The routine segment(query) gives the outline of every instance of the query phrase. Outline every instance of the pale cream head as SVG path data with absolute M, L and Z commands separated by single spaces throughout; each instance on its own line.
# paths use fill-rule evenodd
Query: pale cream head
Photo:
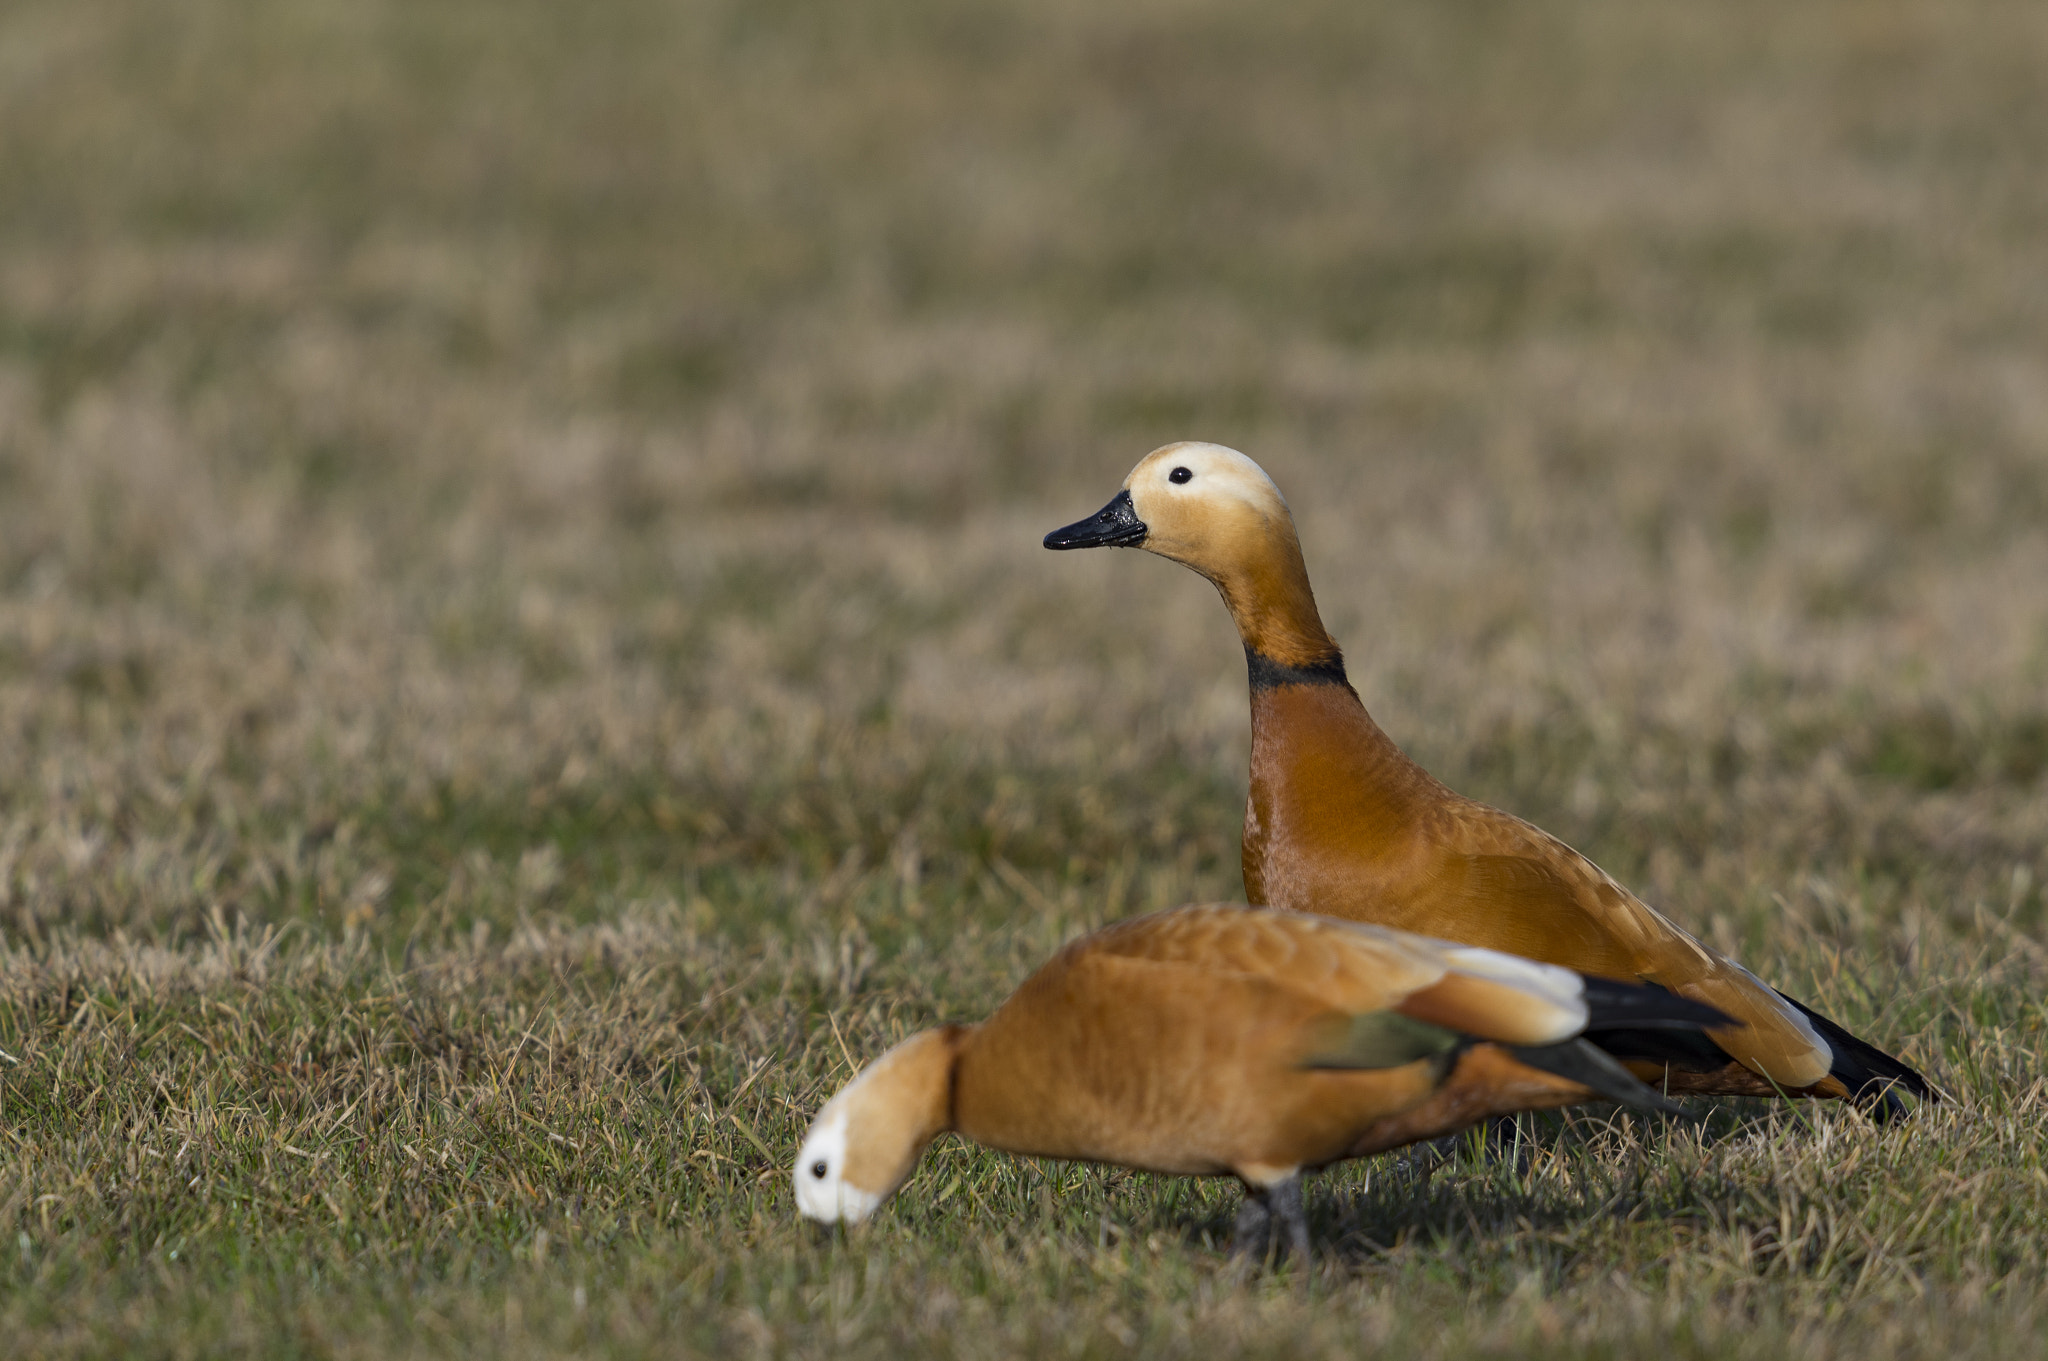
M 1156 449 L 1138 463 L 1124 483 L 1134 515 L 1146 531 L 1139 546 L 1187 566 L 1216 584 L 1248 648 L 1287 666 L 1334 664 L 1341 654 L 1320 623 L 1291 513 L 1277 486 L 1258 464 L 1238 451 L 1210 443 L 1183 442 Z
M 954 1026 L 913 1035 L 864 1069 L 823 1108 L 811 1127 L 796 1161 L 792 1178 L 799 1211 L 816 1221 L 858 1223 L 870 1217 L 907 1178 L 927 1144 L 950 1124 L 950 1091 L 954 1056 L 962 1031 Z
M 1182 442 L 1158 448 L 1138 463 L 1124 482 L 1135 513 L 1148 529 L 1141 547 L 1189 566 L 1213 578 L 1229 568 L 1231 559 L 1251 544 L 1276 538 L 1294 539 L 1293 521 L 1285 499 L 1268 475 L 1249 457 L 1225 446 L 1200 442 Z

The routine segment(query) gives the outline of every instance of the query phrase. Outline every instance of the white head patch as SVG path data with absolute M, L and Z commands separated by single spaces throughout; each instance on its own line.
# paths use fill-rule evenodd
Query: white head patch
M 808 1218 L 826 1223 L 863 1221 L 877 1209 L 884 1197 L 848 1184 L 844 1179 L 847 1150 L 848 1109 L 836 1099 L 821 1113 L 804 1142 L 794 1170 L 794 1190 L 800 1212 Z

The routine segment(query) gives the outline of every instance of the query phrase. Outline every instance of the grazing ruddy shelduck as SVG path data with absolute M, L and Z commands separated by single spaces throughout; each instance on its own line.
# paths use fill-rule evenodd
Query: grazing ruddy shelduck
M 897 1044 L 830 1100 L 810 1128 L 793 1172 L 801 1213 L 823 1222 L 865 1220 L 904 1182 L 927 1144 L 946 1130 L 1012 1153 L 1112 1163 L 1171 1174 L 1238 1176 L 1249 1191 L 1234 1246 L 1263 1254 L 1276 1217 L 1289 1250 L 1307 1251 L 1299 1178 L 1304 1170 L 1454 1132 L 1490 1116 L 1606 1098 L 1645 1110 L 1675 1109 L 1580 1036 L 1619 1026 L 1645 1031 L 1731 1024 L 1719 1010 L 1659 990 L 1586 977 L 1561 968 L 1358 923 L 1228 904 L 1180 908 L 1117 923 L 1070 944 L 1023 983 L 985 1023 L 927 1030 Z
M 1682 930 L 1567 845 L 1528 823 L 1450 791 L 1402 752 L 1372 720 L 1346 677 L 1341 652 L 1320 621 L 1289 507 L 1262 468 L 1240 452 L 1207 443 L 1180 443 L 1157 449 L 1137 464 L 1116 496 L 1096 515 L 1046 535 L 1046 548 L 1139 547 L 1181 563 L 1214 583 L 1238 628 L 1248 658 L 1252 720 L 1251 774 L 1242 848 L 1245 893 L 1252 903 L 1346 917 L 1528 957 L 1589 974 L 1655 985 L 1715 1006 L 1744 1025 L 1700 1034 L 1608 1032 L 1597 1041 L 1638 1075 L 1672 1092 L 1850 1098 L 1881 1116 L 1904 1111 L 1895 1087 L 1931 1100 L 1934 1091 L 1916 1071 L 1783 994 Z

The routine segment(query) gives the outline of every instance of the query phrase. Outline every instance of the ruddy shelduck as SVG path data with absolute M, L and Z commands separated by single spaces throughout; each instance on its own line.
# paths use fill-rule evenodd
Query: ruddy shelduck
M 1136 465 L 1119 493 L 1098 514 L 1045 536 L 1048 549 L 1135 546 L 1182 563 L 1215 584 L 1239 631 L 1248 660 L 1252 719 L 1251 772 L 1242 848 L 1243 883 L 1250 902 L 1361 920 L 1541 960 L 1587 974 L 1652 984 L 1712 1005 L 1744 1024 L 1701 1034 L 1608 1032 L 1597 1041 L 1638 1075 L 1671 1092 L 1849 1098 L 1884 1116 L 1905 1110 L 1895 1088 L 1932 1100 L 1934 1092 L 1918 1072 L 1760 981 L 1741 965 L 1696 940 L 1567 845 L 1519 818 L 1456 794 L 1424 771 L 1376 725 L 1347 679 L 1341 652 L 1320 621 L 1291 513 L 1276 485 L 1250 457 L 1211 443 L 1179 443 L 1155 450 Z
M 928 1143 L 948 1130 L 998 1150 L 1189 1175 L 1235 1175 L 1248 1190 L 1235 1247 L 1263 1254 L 1276 1218 L 1288 1250 L 1307 1251 L 1299 1178 L 1303 1171 L 1455 1132 L 1490 1116 L 1607 1098 L 1644 1110 L 1675 1109 L 1582 1036 L 1617 1027 L 1677 1034 L 1731 1022 L 1722 1012 L 1663 990 L 1588 978 L 1566 969 L 1354 922 L 1234 905 L 1184 907 L 1117 923 L 1073 942 L 1026 980 L 985 1023 L 926 1030 L 901 1042 L 864 1069 L 821 1109 L 792 1173 L 800 1213 L 823 1222 L 865 1220 L 904 1183 Z

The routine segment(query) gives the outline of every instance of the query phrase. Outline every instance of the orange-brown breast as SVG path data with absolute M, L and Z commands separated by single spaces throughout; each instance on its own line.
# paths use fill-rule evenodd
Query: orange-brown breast
M 1419 832 L 1429 808 L 1448 793 L 1409 759 L 1373 724 L 1349 687 L 1335 684 L 1303 684 L 1256 690 L 1252 707 L 1252 766 L 1242 851 L 1246 890 L 1249 902 L 1360 918 L 1426 934 L 1426 928 L 1410 924 L 1429 915 L 1407 886 L 1430 872 L 1430 848 Z M 1361 904 L 1378 903 L 1373 913 L 1312 904 Z

